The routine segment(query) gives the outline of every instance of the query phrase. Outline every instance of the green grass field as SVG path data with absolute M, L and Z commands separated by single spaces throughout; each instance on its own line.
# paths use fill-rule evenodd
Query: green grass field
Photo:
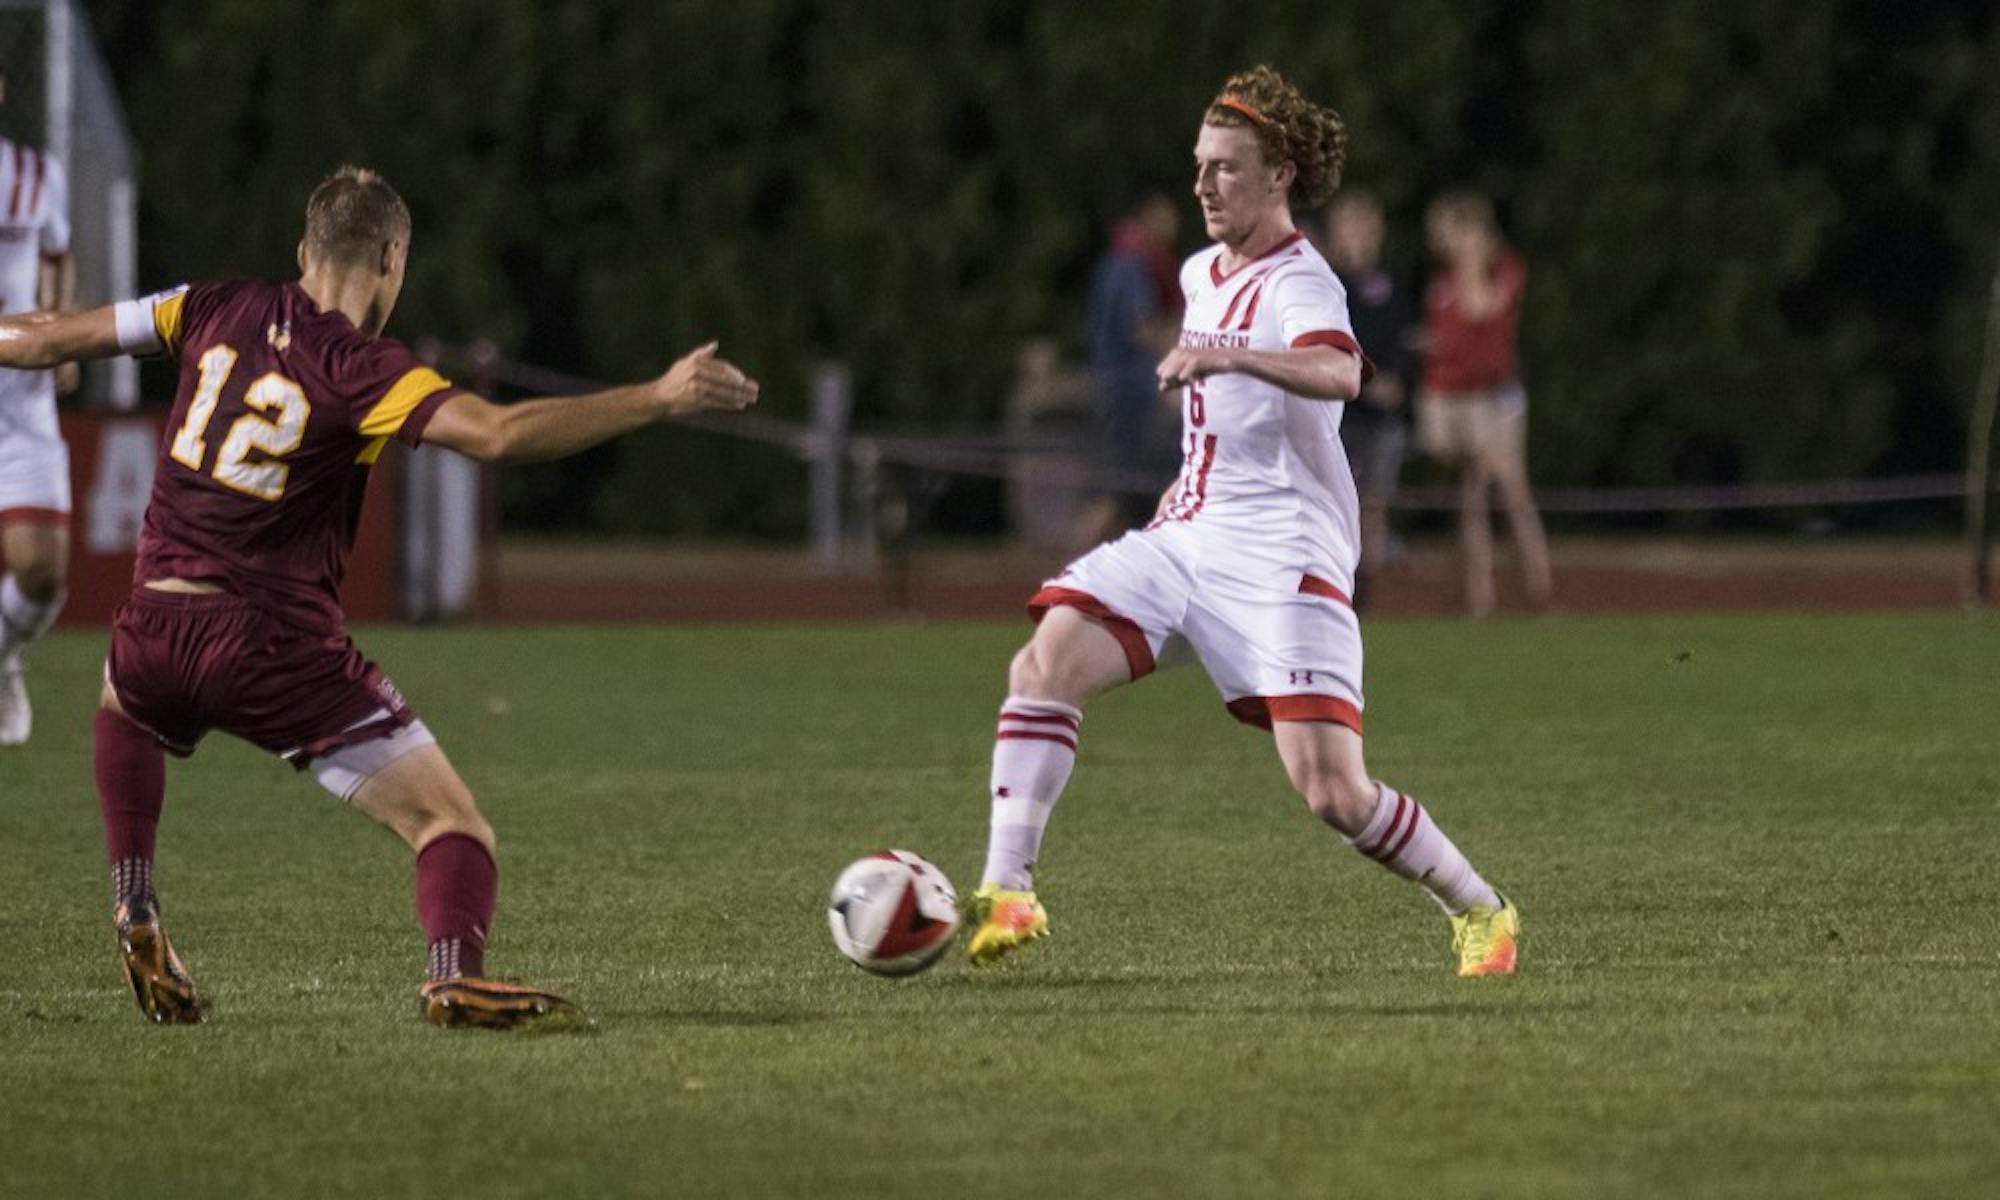
M 969 891 L 984 848 L 986 762 L 1003 664 L 1023 625 L 403 632 L 362 635 L 444 741 L 500 830 L 504 885 L 490 965 L 575 995 L 598 1020 L 587 1035 L 508 1036 L 425 1028 L 414 1013 L 422 951 L 403 849 L 283 766 L 220 738 L 170 773 L 159 873 L 171 930 L 217 1012 L 204 1028 L 149 1028 L 116 974 L 86 739 L 102 638 L 63 635 L 36 651 L 37 740 L 0 756 L 0 1196 L 1486 1196 L 1975 1196 L 2000 1186 L 2000 621 L 1934 617 L 1380 622 L 1369 627 L 1371 767 L 1415 794 L 1525 912 L 1522 973 L 1504 981 L 1453 978 L 1444 921 L 1422 894 L 1347 851 L 1290 796 L 1266 737 L 1228 720 L 1197 670 L 1103 698 L 1086 718 L 1080 767 L 1053 824 L 1040 881 L 1056 936 L 995 973 L 954 961 L 908 982 L 875 980 L 836 957 L 824 929 L 824 890 L 850 857 L 890 844 L 931 855 Z

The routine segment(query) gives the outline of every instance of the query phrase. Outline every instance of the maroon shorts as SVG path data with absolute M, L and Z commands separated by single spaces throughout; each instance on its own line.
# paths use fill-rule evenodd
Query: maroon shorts
M 414 719 L 398 691 L 377 666 L 364 657 L 345 634 L 311 633 L 280 620 L 250 600 L 228 593 L 198 594 L 171 593 L 138 587 L 115 617 L 107 675 L 126 714 L 151 730 L 169 751 L 185 756 L 210 729 L 221 729 L 301 766 L 341 747 L 392 733 Z

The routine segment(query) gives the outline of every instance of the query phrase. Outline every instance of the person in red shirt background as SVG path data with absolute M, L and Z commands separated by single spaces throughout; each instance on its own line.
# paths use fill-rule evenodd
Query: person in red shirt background
M 1497 486 L 1517 544 L 1527 600 L 1537 609 L 1548 606 L 1552 593 L 1551 569 L 1542 523 L 1528 484 L 1525 450 L 1527 399 L 1520 378 L 1515 344 L 1526 279 L 1526 265 L 1500 234 L 1489 199 L 1475 192 L 1453 192 L 1435 199 L 1427 214 L 1428 241 L 1439 266 L 1425 293 L 1425 363 L 1417 407 L 1419 441 L 1426 453 L 1459 471 L 1462 597 L 1470 615 L 1489 614 L 1495 603 L 1488 491 Z

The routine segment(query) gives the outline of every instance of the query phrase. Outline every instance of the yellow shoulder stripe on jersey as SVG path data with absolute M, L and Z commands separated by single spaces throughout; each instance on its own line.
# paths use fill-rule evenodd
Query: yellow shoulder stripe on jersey
M 155 331 L 162 347 L 168 354 L 178 354 L 182 340 L 182 317 L 186 292 L 185 288 L 161 299 L 154 305 L 153 316 Z
M 373 437 L 356 456 L 355 462 L 359 465 L 372 465 L 379 459 L 391 439 L 388 435 Z
M 410 414 L 425 397 L 452 385 L 436 372 L 426 367 L 416 367 L 402 375 L 367 413 L 360 424 L 359 433 L 367 437 L 391 436 L 398 432 Z

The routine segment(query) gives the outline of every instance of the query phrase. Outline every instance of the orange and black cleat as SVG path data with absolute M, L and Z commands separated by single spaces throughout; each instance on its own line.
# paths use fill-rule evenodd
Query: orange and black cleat
M 114 916 L 119 941 L 121 966 L 141 1012 L 155 1024 L 193 1024 L 203 1022 L 206 1010 L 189 975 L 176 954 L 160 922 L 157 907 L 145 901 L 120 902 Z
M 585 1021 L 577 1006 L 555 994 L 524 985 L 472 977 L 459 976 L 425 982 L 420 989 L 420 1010 L 425 1020 L 440 1027 L 506 1029 L 548 1019 L 559 1026 Z

